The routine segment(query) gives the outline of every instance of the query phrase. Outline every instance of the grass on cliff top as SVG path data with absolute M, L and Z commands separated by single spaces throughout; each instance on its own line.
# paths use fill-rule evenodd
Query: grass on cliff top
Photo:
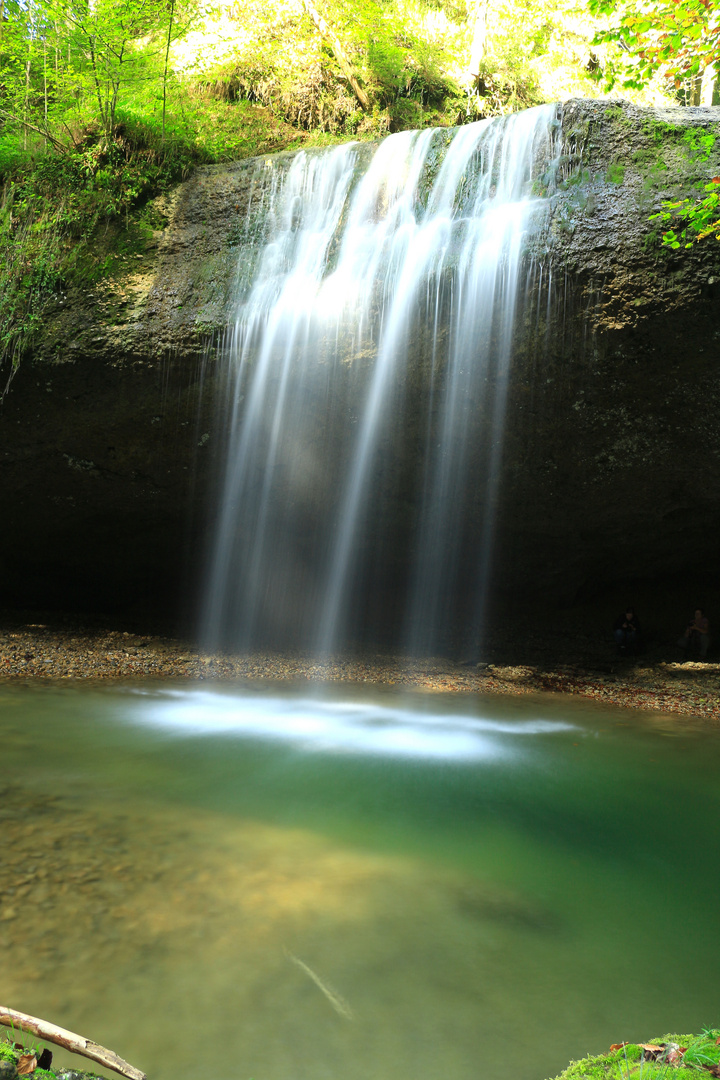
M 113 255 L 142 249 L 143 242 L 157 226 L 147 202 L 188 176 L 194 166 L 250 157 L 268 152 L 337 142 L 342 137 L 320 132 L 305 132 L 279 119 L 269 109 L 249 103 L 209 99 L 192 103 L 169 119 L 164 135 L 159 121 L 128 108 L 120 117 L 114 139 L 110 144 L 93 120 L 78 121 L 70 133 L 66 152 L 62 154 L 39 138 L 5 131 L 0 139 L 0 400 L 36 334 L 42 330 L 44 312 L 52 298 L 73 287 L 87 287 L 106 276 L 113 264 Z
M 667 1034 L 658 1039 L 651 1039 L 647 1045 L 666 1046 L 674 1045 L 685 1049 L 684 1053 L 669 1056 L 677 1060 L 669 1060 L 663 1053 L 654 1061 L 642 1045 L 629 1043 L 605 1054 L 587 1057 L 571 1063 L 555 1080 L 699 1080 L 703 1077 L 718 1076 L 720 1057 L 720 1029 L 705 1029 L 700 1035 Z

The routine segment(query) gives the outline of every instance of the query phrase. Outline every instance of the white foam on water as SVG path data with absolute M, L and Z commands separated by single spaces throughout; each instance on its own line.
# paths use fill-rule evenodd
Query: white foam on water
M 188 737 L 218 736 L 286 743 L 306 752 L 323 753 L 341 753 L 453 761 L 476 761 L 509 757 L 521 750 L 519 743 L 535 736 L 544 736 L 578 730 L 571 724 L 543 719 L 503 720 L 438 711 L 420 712 L 412 708 L 363 702 L 331 701 L 320 698 L 218 693 L 206 690 L 170 690 L 154 695 L 143 695 L 146 699 L 139 711 L 132 710 L 134 721 L 156 728 L 171 736 Z

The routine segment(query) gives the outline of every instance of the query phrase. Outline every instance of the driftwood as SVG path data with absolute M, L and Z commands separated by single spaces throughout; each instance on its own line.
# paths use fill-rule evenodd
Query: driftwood
M 70 1051 L 86 1057 L 131 1080 L 147 1080 L 146 1075 L 126 1062 L 111 1051 L 90 1040 L 43 1020 L 0 1005 L 0 1025 L 31 1033 L 48 1042 L 61 1046 Z

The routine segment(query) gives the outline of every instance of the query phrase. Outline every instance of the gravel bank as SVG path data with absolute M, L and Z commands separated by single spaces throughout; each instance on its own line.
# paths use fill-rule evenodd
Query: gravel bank
M 199 652 L 196 647 L 175 638 L 142 635 L 118 630 L 59 629 L 39 622 L 15 623 L 0 630 L 0 681 L 108 680 L 146 678 L 183 680 L 251 680 L 266 679 L 364 682 L 411 687 L 428 691 L 518 694 L 553 692 L 576 695 L 626 707 L 697 716 L 720 723 L 720 662 L 679 662 L 640 657 L 633 660 L 613 660 L 611 650 L 605 648 L 605 656 L 558 664 L 534 656 L 530 663 L 498 662 L 491 664 L 460 663 L 444 658 L 413 659 L 382 655 L 332 659 L 324 663 L 304 656 L 258 653 L 247 656 L 209 655 Z

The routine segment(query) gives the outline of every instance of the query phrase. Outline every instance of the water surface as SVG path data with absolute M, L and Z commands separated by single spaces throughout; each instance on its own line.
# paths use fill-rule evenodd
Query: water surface
M 145 684 L 121 689 L 3 687 L 0 691 L 0 935 L 3 1003 L 53 1020 L 111 1047 L 158 1080 L 191 1080 L 203 1072 L 239 1080 L 368 1080 L 545 1079 L 573 1058 L 620 1041 L 717 1023 L 718 733 L 683 718 L 624 712 L 550 698 L 484 699 L 467 695 L 426 695 L 343 687 L 301 692 L 284 686 L 173 688 Z

